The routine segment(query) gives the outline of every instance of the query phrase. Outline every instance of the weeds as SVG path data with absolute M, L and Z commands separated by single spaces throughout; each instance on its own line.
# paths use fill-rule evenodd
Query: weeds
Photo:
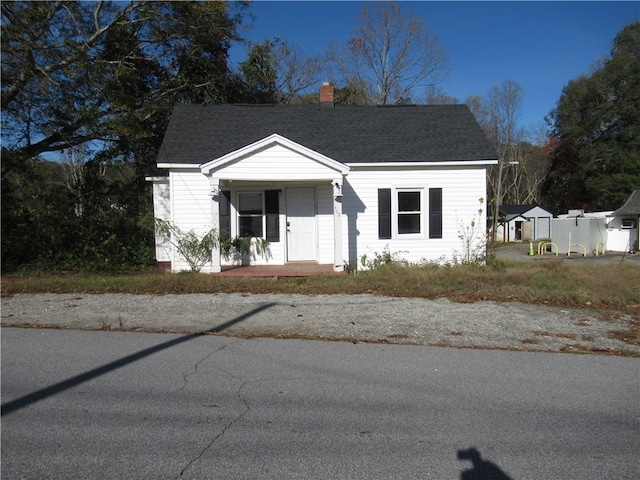
M 452 261 L 454 265 L 482 265 L 486 262 L 487 256 L 487 242 L 485 226 L 480 223 L 478 219 L 482 218 L 484 199 L 479 198 L 480 207 L 477 212 L 478 220 L 474 214 L 467 224 L 463 220 L 457 219 L 458 229 L 458 236 L 461 246 L 461 251 L 454 251 Z
M 234 262 L 241 261 L 242 257 L 249 257 L 256 258 L 257 255 L 262 256 L 266 256 L 268 253 L 269 243 L 266 239 L 262 238 L 247 236 L 242 237 L 235 237 L 229 238 L 220 243 L 220 248 L 222 256 L 226 259 L 234 259 Z
M 155 220 L 155 231 L 157 236 L 164 242 L 172 245 L 185 260 L 193 272 L 200 272 L 206 263 L 211 262 L 212 249 L 219 244 L 218 236 L 215 229 L 211 229 L 200 235 L 193 231 L 184 232 L 176 225 L 170 222 L 159 219 Z
M 408 265 L 406 261 L 402 259 L 401 254 L 405 252 L 391 252 L 388 245 L 386 245 L 382 252 L 374 252 L 370 259 L 365 252 L 360 259 L 360 263 L 363 268 L 369 270 L 379 268 L 383 266 L 394 264 L 399 265 Z
M 392 261 L 354 275 L 305 277 L 259 278 L 223 277 L 203 273 L 161 274 L 94 275 L 2 276 L 2 296 L 24 293 L 68 293 L 73 294 L 98 293 L 160 294 L 177 293 L 227 293 L 232 292 L 310 294 L 332 294 L 339 293 L 431 298 L 446 297 L 453 301 L 466 302 L 479 300 L 516 301 L 526 303 L 605 308 L 625 308 L 640 317 L 640 298 L 640 284 L 629 279 L 638 278 L 639 266 L 628 262 L 603 265 L 581 265 L 565 262 L 558 266 L 548 266 L 547 261 L 527 263 L 501 260 L 498 264 L 491 262 L 484 266 L 464 265 L 443 267 L 430 264 L 411 266 Z

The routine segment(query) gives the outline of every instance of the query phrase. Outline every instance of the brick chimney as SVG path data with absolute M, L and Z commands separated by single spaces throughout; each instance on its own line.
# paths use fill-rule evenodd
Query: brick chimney
M 334 99 L 334 87 L 328 82 L 324 82 L 320 88 L 319 97 L 321 106 L 324 106 L 324 104 L 329 104 L 333 107 Z

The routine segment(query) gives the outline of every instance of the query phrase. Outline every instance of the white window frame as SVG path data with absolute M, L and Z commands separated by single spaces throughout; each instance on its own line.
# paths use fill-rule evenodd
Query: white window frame
M 261 224 L 262 234 L 259 238 L 265 238 L 266 234 L 266 226 L 265 203 L 265 195 L 264 191 L 237 191 L 237 206 L 236 215 L 237 235 L 242 236 L 241 232 L 242 230 L 241 222 L 241 218 L 245 218 L 252 217 L 256 218 L 259 217 L 261 218 Z M 240 197 L 243 195 L 259 195 L 261 199 L 261 214 L 241 214 L 241 202 Z
M 422 239 L 426 237 L 425 228 L 426 224 L 425 219 L 425 202 L 425 187 L 394 187 L 392 190 L 392 203 L 391 207 L 392 223 L 392 238 L 399 239 Z M 399 216 L 403 214 L 403 213 L 399 211 L 399 193 L 408 192 L 419 193 L 419 211 L 404 212 L 404 214 L 413 215 L 419 214 L 419 224 L 420 232 L 400 233 L 399 228 Z
M 635 227 L 635 220 L 631 218 L 623 218 L 621 221 L 621 229 L 634 229 Z

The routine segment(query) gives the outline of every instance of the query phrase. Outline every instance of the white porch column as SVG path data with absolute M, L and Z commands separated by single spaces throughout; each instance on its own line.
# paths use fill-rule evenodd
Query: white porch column
M 220 187 L 219 184 L 220 178 L 211 177 L 209 178 L 210 186 L 210 194 L 212 199 L 211 206 L 211 225 L 215 230 L 219 236 L 220 231 L 219 212 Z M 218 241 L 212 250 L 211 273 L 217 273 L 221 272 L 221 262 L 220 249 Z
M 333 192 L 334 225 L 334 271 L 343 271 L 344 267 L 344 262 L 342 252 L 342 246 L 343 242 L 342 233 L 342 202 L 343 196 L 342 189 L 343 183 L 342 185 L 343 178 L 340 177 L 332 180 Z

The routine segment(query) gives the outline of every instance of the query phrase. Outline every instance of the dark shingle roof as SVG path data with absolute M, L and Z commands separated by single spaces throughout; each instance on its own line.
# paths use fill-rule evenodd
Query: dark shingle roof
M 508 215 L 519 215 L 524 213 L 538 206 L 534 204 L 530 204 L 528 205 L 501 205 L 500 208 L 501 213 Z
M 640 215 L 640 189 L 639 189 L 632 192 L 631 196 L 630 196 L 622 207 L 614 212 L 613 211 L 613 216 Z
M 497 155 L 466 105 L 437 105 L 382 107 L 336 106 L 332 108 L 322 108 L 318 105 L 179 105 L 174 109 L 157 159 L 158 163 L 191 164 L 203 164 L 276 133 L 342 163 L 489 160 L 497 160 Z

